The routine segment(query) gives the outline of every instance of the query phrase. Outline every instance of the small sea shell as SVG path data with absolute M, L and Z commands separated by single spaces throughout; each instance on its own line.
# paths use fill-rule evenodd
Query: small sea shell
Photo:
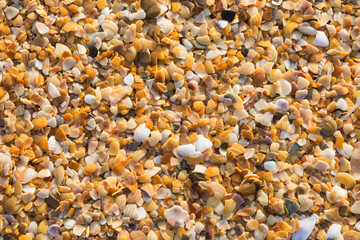
M 321 124 L 321 128 L 320 132 L 326 136 L 332 136 L 337 129 L 337 124 L 335 120 L 330 116 L 326 116 L 323 123 Z
M 287 111 L 289 108 L 289 103 L 286 99 L 280 98 L 279 100 L 278 98 L 275 102 L 276 107 L 277 105 L 278 110 L 283 111 Z
M 236 206 L 236 202 L 232 199 L 227 199 L 229 200 L 225 200 L 224 208 L 223 211 L 223 215 L 226 216 L 232 213 L 234 210 Z
M 138 209 L 136 205 L 137 204 L 127 204 L 124 209 L 123 212 L 124 216 L 127 217 L 135 219 L 139 217 L 139 214 Z
M 320 47 L 325 47 L 329 46 L 329 40 L 325 33 L 321 31 L 317 31 L 315 40 L 314 40 L 313 44 Z
M 9 8 L 8 6 L 5 10 L 5 13 L 6 17 L 10 20 L 14 18 L 19 12 L 19 10 L 17 8 L 9 6 Z
M 246 62 L 242 64 L 241 65 L 238 69 L 238 72 L 243 75 L 252 75 L 255 71 L 255 67 L 253 63 L 251 62 Z
M 207 52 L 206 56 L 206 60 L 212 60 L 218 57 L 219 55 L 220 57 L 220 52 L 217 48 L 216 50 L 211 50 Z
M 337 149 L 340 155 L 344 156 L 345 158 L 349 158 L 352 154 L 354 149 L 351 145 L 347 144 L 344 144 L 343 148 L 341 149 Z
M 277 91 L 280 96 L 285 96 L 289 95 L 292 89 L 291 85 L 288 80 L 283 79 L 281 79 L 277 81 L 280 86 L 280 89 Z
M 299 230 L 294 233 L 292 237 L 292 240 L 304 240 L 308 238 L 312 232 L 315 226 L 316 220 L 314 216 L 299 220 Z
M 40 34 L 45 34 L 49 31 L 49 27 L 43 23 L 39 22 L 36 22 L 35 25 L 36 28 Z
M 310 35 L 315 35 L 317 31 L 312 27 L 311 27 L 309 23 L 305 22 L 304 22 L 300 24 L 299 23 L 298 30 L 305 34 Z
M 351 206 L 350 211 L 355 214 L 360 214 L 360 201 L 357 201 Z
M 61 230 L 60 226 L 56 224 L 52 224 L 54 225 L 50 225 L 48 229 L 48 233 L 53 237 L 54 237 L 60 234 Z
M 118 30 L 118 26 L 112 21 L 108 20 L 104 20 L 101 26 L 105 33 L 107 34 L 105 39 L 110 40 L 117 34 Z
M 157 25 L 161 26 L 160 27 L 160 31 L 163 33 L 168 33 L 172 31 L 174 27 L 174 24 L 168 19 L 163 18 L 165 17 L 161 17 L 157 19 Z
M 162 134 L 158 131 L 152 131 L 150 135 L 150 138 L 148 140 L 149 145 L 153 147 L 154 146 L 162 140 Z
M 144 123 L 140 125 L 136 128 L 136 129 L 134 133 L 134 141 L 141 142 L 145 142 L 148 137 L 149 137 L 151 130 L 146 127 L 145 123 Z
M 197 157 L 197 152 L 196 154 L 195 146 L 192 144 L 185 144 L 187 145 L 182 145 L 178 146 L 177 151 L 178 154 L 184 157 Z
M 341 236 L 341 225 L 337 224 L 332 224 L 329 228 L 327 232 L 327 238 L 330 239 L 339 239 L 337 238 Z
M 189 213 L 186 211 L 181 207 L 177 205 L 175 205 L 170 208 L 165 210 L 164 212 L 164 216 L 167 220 L 171 225 L 180 227 L 184 227 L 184 223 L 189 217 Z
M 225 188 L 219 183 L 214 182 L 210 182 L 208 183 L 209 185 L 211 190 L 213 191 L 214 197 L 220 200 L 222 200 L 224 198 L 227 193 Z
M 68 70 L 72 69 L 76 64 L 77 62 L 74 58 L 70 57 L 68 57 L 64 59 L 62 66 L 63 66 L 63 70 L 67 71 Z
M 335 156 L 335 152 L 334 150 L 330 148 L 326 148 L 326 149 L 322 151 L 322 157 L 326 158 L 330 160 L 334 160 Z
M 355 148 L 351 156 L 351 161 L 350 159 L 351 167 L 350 174 L 357 180 L 359 180 L 360 178 L 360 148 L 356 147 L 358 148 Z
M 207 149 L 213 146 L 212 142 L 208 139 L 203 136 L 204 135 L 199 135 L 198 138 L 193 144 L 196 150 L 200 152 L 203 152 Z
M 224 20 L 218 20 L 217 23 L 218 28 L 223 29 L 228 25 L 228 21 Z

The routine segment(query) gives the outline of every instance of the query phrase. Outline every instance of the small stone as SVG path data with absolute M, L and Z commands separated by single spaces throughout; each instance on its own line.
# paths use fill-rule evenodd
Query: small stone
M 285 205 L 290 215 L 291 214 L 296 213 L 300 208 L 299 202 L 298 204 L 296 201 L 286 198 L 285 199 Z
M 14 214 L 16 212 L 17 208 L 17 198 L 14 196 L 11 197 L 5 200 L 4 204 L 3 202 L 3 207 L 6 213 L 10 214 Z
M 230 10 L 223 10 L 221 14 L 221 18 L 224 20 L 229 21 L 227 22 L 232 22 L 234 20 L 235 16 L 235 12 Z
M 139 60 L 140 64 L 144 65 L 145 66 L 149 65 L 151 62 L 151 57 L 149 52 L 147 51 L 141 51 L 139 54 Z
M 49 197 L 45 199 L 46 204 L 51 208 L 53 209 L 57 209 L 60 205 L 59 201 L 51 196 L 49 196 Z
M 201 181 L 205 181 L 205 174 L 200 172 L 194 172 L 190 173 L 188 177 L 189 177 L 189 179 L 193 182 Z
M 161 10 L 161 9 L 158 3 L 154 0 L 141 0 L 141 8 L 146 12 L 146 16 L 149 18 L 154 18 L 158 16 L 160 14 Z
M 95 58 L 98 54 L 98 48 L 97 50 L 96 46 L 92 45 L 91 46 L 90 45 L 88 49 L 89 51 L 89 56 L 93 58 Z

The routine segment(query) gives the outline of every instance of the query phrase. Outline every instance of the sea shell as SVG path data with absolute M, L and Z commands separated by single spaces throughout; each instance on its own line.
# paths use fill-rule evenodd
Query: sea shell
M 47 34 L 45 33 L 49 32 L 49 27 L 43 23 L 39 22 L 36 22 L 35 25 L 36 28 L 40 34 Z
M 6 17 L 10 20 L 14 18 L 19 12 L 19 10 L 17 8 L 9 6 L 9 8 L 8 6 L 5 10 L 5 13 Z
M 243 75 L 252 75 L 255 71 L 255 67 L 253 63 L 251 62 L 246 62 L 242 64 L 241 65 L 238 69 L 238 72 Z
M 320 132 L 326 136 L 330 137 L 331 136 L 332 136 L 337 129 L 337 124 L 335 120 L 330 116 L 326 116 L 323 123 L 321 124 L 321 128 Z
M 152 131 L 150 135 L 150 138 L 148 140 L 149 145 L 153 147 L 154 146 L 162 140 L 162 134 L 158 131 Z
M 313 42 L 314 45 L 321 47 L 325 47 L 329 46 L 329 40 L 325 33 L 321 31 L 317 31 L 316 33 L 316 37 L 314 41 Z
M 167 220 L 171 225 L 180 227 L 184 227 L 184 223 L 189 217 L 189 213 L 186 211 L 181 207 L 177 205 L 175 205 L 170 208 L 165 210 L 164 212 L 164 216 Z
M 227 193 L 225 188 L 219 183 L 214 182 L 210 182 L 208 183 L 209 185 L 211 190 L 213 191 L 214 197 L 220 200 L 222 200 L 224 198 Z
M 168 33 L 172 31 L 174 27 L 174 24 L 168 19 L 163 18 L 165 17 L 161 17 L 157 19 L 157 25 L 161 26 L 160 27 L 160 31 L 163 33 Z
M 343 148 L 341 149 L 337 149 L 337 151 L 338 151 L 340 155 L 344 156 L 345 158 L 349 158 L 352 154 L 354 149 L 351 145 L 347 144 L 344 144 Z
M 56 224 L 52 224 L 54 225 L 50 225 L 48 229 L 48 233 L 53 237 L 54 237 L 60 234 L 61 230 L 60 226 Z
M 336 102 L 336 106 L 338 110 L 339 109 L 343 111 L 346 111 L 348 107 L 347 102 L 342 98 L 341 98 Z
M 63 70 L 67 71 L 68 70 L 72 69 L 76 64 L 77 62 L 74 58 L 70 57 L 66 57 L 68 58 L 65 58 L 62 64 L 63 68 Z
M 188 144 L 184 145 L 181 145 L 177 147 L 177 153 L 183 157 L 197 157 L 198 153 L 197 155 L 195 147 L 193 144 Z
M 127 217 L 135 219 L 139 217 L 139 214 L 138 209 L 136 205 L 137 204 L 127 204 L 124 209 L 123 212 L 124 216 Z
M 355 148 L 351 156 L 351 160 L 350 161 L 351 167 L 350 174 L 357 180 L 359 180 L 360 178 L 360 148 L 358 147 L 356 148 Z
M 355 214 L 360 214 L 360 201 L 357 201 L 351 206 L 350 211 Z
M 305 22 L 304 22 L 300 24 L 299 23 L 298 30 L 305 34 L 310 35 L 315 35 L 317 31 L 312 27 L 311 27 L 309 23 Z
M 341 236 L 341 225 L 337 224 L 332 224 L 329 228 L 327 232 L 327 238 L 330 239 L 339 239 L 337 238 Z
M 294 233 L 292 237 L 292 240 L 305 240 L 309 237 L 313 230 L 315 226 L 316 220 L 314 216 L 299 220 L 299 230 Z
M 134 141 L 141 142 L 145 142 L 146 140 L 149 136 L 151 132 L 151 130 L 146 127 L 145 123 L 144 123 L 140 125 L 136 128 L 136 129 L 134 133 Z
M 193 144 L 196 150 L 200 152 L 203 152 L 207 149 L 213 146 L 212 142 L 208 139 L 203 136 L 204 135 L 199 135 L 198 138 Z
M 223 215 L 226 216 L 232 213 L 234 210 L 236 206 L 236 202 L 232 199 L 227 199 L 229 200 L 225 200 L 224 208 L 223 211 Z
M 328 202 L 334 203 L 341 199 L 346 199 L 348 195 L 347 191 L 344 189 L 338 186 L 334 186 L 331 190 L 331 191 L 326 193 L 327 199 L 330 201 Z
M 326 148 L 326 149 L 322 151 L 322 157 L 326 158 L 330 160 L 334 160 L 335 156 L 335 152 L 334 150 L 330 148 Z
M 217 48 L 216 50 L 209 50 L 206 55 L 206 60 L 212 60 L 218 57 L 219 55 L 220 57 L 220 52 Z
M 289 95 L 292 89 L 292 87 L 289 81 L 288 81 L 284 79 L 281 79 L 277 81 L 280 86 L 280 90 L 279 88 L 277 92 L 280 96 L 285 96 Z
M 104 20 L 101 26 L 105 33 L 107 34 L 105 39 L 108 40 L 110 40 L 117 34 L 118 30 L 118 26 L 112 21 L 108 20 Z

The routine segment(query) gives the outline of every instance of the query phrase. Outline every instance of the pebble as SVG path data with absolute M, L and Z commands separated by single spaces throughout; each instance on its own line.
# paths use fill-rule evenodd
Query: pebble
M 221 14 L 221 18 L 224 20 L 229 21 L 227 22 L 232 22 L 234 20 L 235 16 L 235 12 L 230 10 L 223 10 Z

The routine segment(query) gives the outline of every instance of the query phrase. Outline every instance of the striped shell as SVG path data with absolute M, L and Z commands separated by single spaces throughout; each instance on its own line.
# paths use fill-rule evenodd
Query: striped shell
M 149 136 L 151 131 L 146 126 L 144 122 L 143 124 L 139 125 L 136 129 L 134 133 L 134 141 L 141 142 L 145 142 L 146 140 Z
M 123 212 L 125 217 L 133 218 L 135 219 L 139 217 L 139 214 L 136 204 L 127 204 L 124 209 Z

